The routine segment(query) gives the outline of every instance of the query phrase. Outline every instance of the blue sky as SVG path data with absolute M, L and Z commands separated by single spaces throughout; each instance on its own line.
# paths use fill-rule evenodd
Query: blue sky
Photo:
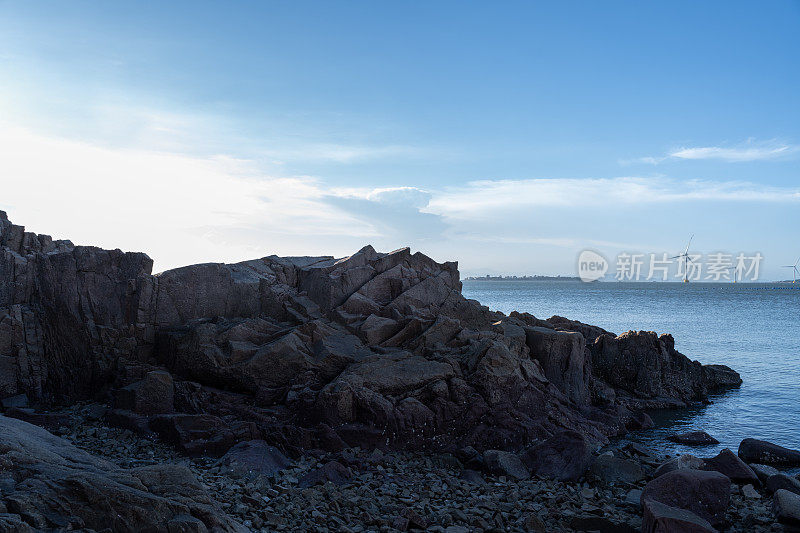
M 620 252 L 679 252 L 692 232 L 696 252 L 762 252 L 766 278 L 785 278 L 800 249 L 796 234 L 800 219 L 800 68 L 800 2 L 541 3 L 390 2 L 0 2 L 0 207 L 29 228 L 84 243 L 149 251 L 159 269 L 206 260 L 231 261 L 275 253 L 347 255 L 368 241 L 384 251 L 408 244 L 441 260 L 459 259 L 463 273 L 573 273 L 578 251 L 589 246 L 611 257 Z

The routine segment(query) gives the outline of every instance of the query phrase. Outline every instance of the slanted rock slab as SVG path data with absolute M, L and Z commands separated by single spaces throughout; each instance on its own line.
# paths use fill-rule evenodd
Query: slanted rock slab
M 648 500 L 643 503 L 643 514 L 642 533 L 717 533 L 716 529 L 706 520 L 687 510 L 674 507 L 652 500 Z
M 644 479 L 644 473 L 641 467 L 637 462 L 608 455 L 601 455 L 595 459 L 588 471 L 587 476 L 606 484 L 634 484 Z

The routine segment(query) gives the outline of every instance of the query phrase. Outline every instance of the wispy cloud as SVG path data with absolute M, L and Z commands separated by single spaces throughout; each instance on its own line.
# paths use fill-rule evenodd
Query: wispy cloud
M 800 146 L 776 141 L 767 141 L 757 142 L 752 139 L 745 142 L 730 146 L 684 146 L 673 148 L 664 155 L 660 156 L 649 156 L 631 159 L 623 159 L 619 162 L 624 166 L 637 163 L 656 165 L 669 160 L 715 160 L 729 162 L 746 162 L 774 160 L 788 158 L 800 154 Z
M 425 211 L 453 218 L 478 218 L 494 216 L 514 210 L 536 207 L 585 207 L 659 203 L 695 200 L 781 202 L 800 201 L 800 188 L 768 187 L 754 183 L 731 181 L 677 180 L 665 178 L 619 177 L 604 179 L 540 179 L 518 180 L 488 180 L 471 182 L 462 187 L 450 187 L 435 193 Z
M 668 157 L 693 160 L 712 159 L 734 162 L 769 160 L 775 159 L 795 154 L 800 150 L 800 146 L 784 144 L 765 143 L 760 145 L 746 145 L 735 147 L 721 147 L 717 146 L 703 147 L 682 147 L 671 152 Z

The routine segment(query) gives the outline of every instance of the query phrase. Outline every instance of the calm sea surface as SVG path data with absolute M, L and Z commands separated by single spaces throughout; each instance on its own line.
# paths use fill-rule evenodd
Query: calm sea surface
M 747 437 L 760 438 L 795 449 L 800 449 L 800 285 L 782 284 L 625 283 L 540 282 L 533 281 L 467 281 L 463 283 L 463 294 L 505 314 L 513 310 L 526 311 L 540 318 L 548 318 L 554 314 L 600 326 L 617 334 L 630 330 L 645 330 L 673 334 L 677 350 L 699 362 L 725 364 L 739 372 L 744 382 L 740 388 L 714 396 L 712 405 L 673 411 L 650 413 L 658 427 L 631 435 L 632 440 L 642 441 L 666 454 L 689 453 L 705 456 L 727 447 L 736 451 L 741 440 Z M 674 431 L 704 430 L 721 441 L 720 445 L 690 448 L 667 442 L 664 437 Z

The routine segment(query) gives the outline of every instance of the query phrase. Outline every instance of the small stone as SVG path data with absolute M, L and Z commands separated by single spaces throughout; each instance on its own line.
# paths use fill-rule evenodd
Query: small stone
M 760 499 L 761 497 L 760 493 L 750 484 L 742 486 L 742 493 L 745 498 L 752 499 Z
M 536 514 L 530 513 L 525 518 L 523 522 L 523 527 L 527 532 L 536 533 L 545 533 L 547 529 L 542 521 Z
M 498 475 L 506 475 L 519 480 L 529 479 L 530 474 L 525 466 L 518 456 L 514 453 L 497 450 L 489 450 L 484 453 L 484 457 L 487 469 L 492 473 Z

